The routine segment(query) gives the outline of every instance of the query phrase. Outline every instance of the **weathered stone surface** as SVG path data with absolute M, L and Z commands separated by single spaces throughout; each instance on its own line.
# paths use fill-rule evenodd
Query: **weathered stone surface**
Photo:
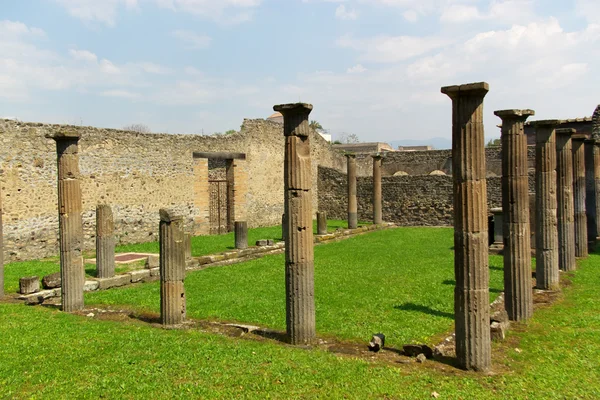
M 424 345 L 419 345 L 409 344 L 403 346 L 403 351 L 406 356 L 412 357 L 416 357 L 420 354 L 424 354 L 427 358 L 432 358 L 433 356 L 433 351 L 430 346 Z
M 97 205 L 96 212 L 96 258 L 97 278 L 108 278 L 114 276 L 115 266 L 115 247 L 114 220 L 112 210 L 110 206 L 106 204 Z
M 267 242 L 267 246 L 273 246 L 275 243 L 273 239 L 268 239 Z
M 185 275 L 185 256 L 183 222 L 183 217 L 174 213 L 173 211 L 165 209 L 160 209 L 160 224 L 159 228 L 160 246 L 161 312 L 161 321 L 164 327 L 179 324 L 185 321 L 186 315 L 186 302 L 184 285 Z
M 357 188 L 356 163 L 356 156 L 353 154 L 346 154 L 347 162 L 347 185 L 348 207 L 348 228 L 353 229 L 357 228 L 358 222 Z
M 73 131 L 60 131 L 46 137 L 56 140 L 58 180 L 58 198 L 60 249 L 61 293 L 61 307 L 63 311 L 70 312 L 83 309 L 84 305 L 83 291 L 84 279 L 84 267 L 82 254 L 83 248 L 82 201 L 80 185 L 79 156 L 79 149 L 78 142 L 81 134 Z
M 61 295 L 61 289 L 51 289 L 49 290 L 45 290 L 41 291 L 31 294 L 26 295 L 22 295 L 18 297 L 21 300 L 25 300 L 25 304 L 30 305 L 34 305 L 43 303 L 47 298 L 57 297 Z
M 19 283 L 19 293 L 24 294 L 30 294 L 38 292 L 40 288 L 39 276 L 32 276 L 30 277 L 24 277 L 20 278 Z
M 49 289 L 60 288 L 61 286 L 61 275 L 60 271 L 55 273 L 44 276 L 42 280 L 42 284 L 45 289 Z
M 325 212 L 317 212 L 317 234 L 320 235 L 325 235 L 328 233 L 327 224 L 327 213 Z
M 527 162 L 527 140 L 524 133 L 524 123 L 529 116 L 534 115 L 533 110 L 503 110 L 494 112 L 502 121 L 501 141 L 502 147 L 502 194 L 503 206 L 502 239 L 504 247 L 504 272 L 505 306 L 508 316 L 511 320 L 518 321 L 530 318 L 533 314 L 532 282 L 531 277 L 531 248 L 530 239 L 528 167 Z
M 3 224 L 2 196 L 2 190 L 0 186 L 0 298 L 4 297 L 4 259 Z
M 373 224 L 380 224 L 383 222 L 382 215 L 382 186 L 381 175 L 382 157 L 379 153 L 373 156 L 373 219 Z
M 417 362 L 421 363 L 425 363 L 427 359 L 427 358 L 424 354 L 420 353 L 422 354 L 417 355 L 416 360 Z
M 184 257 L 186 262 L 192 259 L 191 251 L 191 241 L 192 235 L 189 233 L 184 233 L 184 244 L 183 242 L 184 250 Z
M 155 276 L 160 276 L 160 268 L 158 267 L 156 268 L 151 268 L 150 271 L 150 275 L 154 277 Z
M 557 208 L 559 255 L 559 269 L 565 271 L 570 271 L 576 269 L 575 246 L 574 204 L 573 163 L 573 156 L 571 139 L 571 135 L 575 133 L 575 129 L 556 129 L 556 136 L 557 158 Z
M 587 224 L 587 230 L 588 240 L 592 241 L 598 237 L 599 231 L 599 219 L 598 210 L 599 204 L 596 189 L 596 179 L 600 179 L 600 166 L 596 142 L 594 139 L 585 140 L 585 170 L 586 192 L 586 203 L 585 201 Z
M 557 183 L 556 168 L 556 147 L 555 130 L 560 120 L 544 120 L 532 122 L 536 131 L 536 252 L 536 288 L 546 290 L 553 290 L 558 288 L 559 282 L 559 252 L 557 220 L 557 200 L 556 187 Z
M 151 255 L 147 257 L 145 264 L 145 268 L 147 269 L 151 269 L 158 268 L 160 265 L 160 258 L 159 256 Z
M 139 270 L 133 271 L 129 273 L 131 283 L 134 283 L 142 281 L 150 277 L 151 276 L 150 272 L 151 271 L 146 269 L 144 270 Z
M 255 244 L 257 245 L 255 246 L 266 246 L 268 245 L 268 241 L 265 239 L 261 239 L 263 240 L 257 240 Z
M 506 322 L 500 323 L 502 322 L 493 321 L 490 326 L 490 331 L 491 339 L 494 341 L 500 341 L 504 340 L 506 336 L 506 332 L 508 329 L 508 323 Z
M 585 136 L 572 136 L 573 156 L 574 187 L 575 237 L 575 257 L 588 257 L 588 252 L 587 221 L 585 203 L 586 203 L 585 170 L 585 151 L 584 146 Z
M 235 247 L 237 249 L 246 249 L 248 246 L 248 229 L 246 221 L 235 221 L 234 225 Z
M 93 280 L 95 281 L 89 280 L 91 281 L 85 281 L 83 290 L 86 292 L 98 290 L 99 286 L 99 285 L 98 281 Z
M 456 351 L 458 363 L 462 368 L 482 371 L 489 370 L 491 363 L 491 346 L 489 326 L 489 293 L 487 199 L 484 128 L 483 123 L 483 100 L 489 89 L 488 83 L 483 82 L 464 85 L 444 87 L 440 90 L 452 99 L 452 164 L 454 193 L 455 263 L 455 276 L 456 280 L 455 297 Z
M 381 333 L 379 333 L 373 335 L 368 345 L 369 350 L 375 352 L 377 352 L 382 349 L 385 345 L 385 335 Z
M 128 273 L 123 275 L 116 275 L 110 278 L 97 278 L 98 286 L 98 290 L 105 290 L 113 287 L 117 287 L 126 285 L 131 283 L 131 277 Z
M 312 182 L 309 178 L 311 173 L 311 155 L 309 135 L 310 130 L 308 118 L 313 105 L 298 103 L 275 106 L 273 110 L 281 112 L 284 118 L 284 135 L 286 140 L 284 162 L 284 202 L 286 222 L 286 229 L 284 233 L 286 261 L 285 269 L 286 293 L 286 330 L 289 342 L 295 345 L 311 343 L 316 338 L 314 292 L 314 247 L 312 216 Z

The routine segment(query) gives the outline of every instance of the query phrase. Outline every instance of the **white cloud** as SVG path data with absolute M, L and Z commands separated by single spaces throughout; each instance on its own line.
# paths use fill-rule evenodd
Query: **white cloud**
M 360 64 L 358 64 L 354 66 L 347 69 L 347 73 L 352 74 L 356 74 L 364 72 L 368 70 Z
M 110 74 L 120 74 L 121 70 L 110 61 L 106 59 L 102 59 L 100 63 L 100 70 L 105 73 Z
M 192 31 L 186 30 L 176 30 L 171 32 L 171 36 L 181 41 L 187 48 L 194 49 L 201 49 L 209 47 L 211 43 L 212 39 L 208 36 L 204 35 L 200 35 Z
M 356 10 L 354 9 L 346 9 L 345 5 L 341 4 L 336 8 L 335 12 L 335 16 L 337 19 L 344 20 L 355 20 L 358 18 L 358 14 Z
M 158 6 L 164 8 L 169 9 L 175 12 L 183 12 L 214 20 L 221 23 L 231 24 L 235 24 L 251 20 L 253 15 L 253 10 L 261 4 L 262 0 L 155 0 Z
M 78 50 L 72 49 L 68 51 L 70 52 L 69 53 L 75 60 L 91 62 L 97 62 L 97 58 L 96 54 L 86 50 Z
M 126 9 L 132 9 L 138 6 L 138 0 L 54 0 L 60 5 L 67 10 L 70 15 L 86 22 L 99 22 L 111 26 L 115 25 L 116 21 L 118 8 L 125 6 Z
M 107 90 L 100 93 L 103 96 L 109 97 L 113 97 L 129 99 L 136 99 L 141 97 L 139 94 L 132 92 L 124 90 Z
M 497 22 L 514 23 L 530 21 L 535 18 L 534 7 L 534 0 L 492 0 L 489 4 L 487 12 L 481 12 L 476 6 L 461 4 L 451 4 L 443 10 L 439 20 L 448 23 L 464 23 L 479 20 L 489 20 Z
M 410 22 L 416 22 L 418 19 L 418 15 L 416 11 L 412 10 L 406 10 L 408 11 L 403 12 L 402 16 L 403 14 L 404 19 Z

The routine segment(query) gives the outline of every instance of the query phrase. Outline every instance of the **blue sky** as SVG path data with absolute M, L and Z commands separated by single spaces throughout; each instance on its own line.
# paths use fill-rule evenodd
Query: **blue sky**
M 600 99 L 600 0 L 151 0 L 0 0 L 0 117 L 15 117 L 22 120 L 118 128 L 140 122 L 155 132 L 184 133 L 210 133 L 239 128 L 244 118 L 265 118 L 271 114 L 273 104 L 301 101 L 314 104 L 313 116 L 334 134 L 355 133 L 365 142 L 450 137 L 451 101 L 439 92 L 441 86 L 478 81 L 489 81 L 491 89 L 485 104 L 486 137 L 499 137 L 493 110 L 511 108 L 533 108 L 537 119 L 590 116 Z

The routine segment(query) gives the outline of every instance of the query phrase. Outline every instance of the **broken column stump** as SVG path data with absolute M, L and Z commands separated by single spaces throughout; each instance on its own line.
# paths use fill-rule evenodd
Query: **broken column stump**
M 574 206 L 573 162 L 571 135 L 575 133 L 575 129 L 556 129 L 556 136 L 557 162 L 557 220 L 559 251 L 559 269 L 565 271 L 570 271 L 576 269 L 575 245 Z
M 574 219 L 575 227 L 575 256 L 583 258 L 588 256 L 588 247 L 587 224 L 586 210 L 585 205 L 586 201 L 585 172 L 585 154 L 584 143 L 586 139 L 584 135 L 574 135 L 572 138 L 573 156 L 574 188 L 574 209 L 575 215 Z
M 504 212 L 502 207 L 489 209 L 493 216 L 493 242 L 491 246 L 490 245 L 490 250 L 496 252 L 496 254 L 501 254 L 504 248 L 503 226 L 504 224 Z
M 235 221 L 234 224 L 235 248 L 238 249 L 244 249 L 248 248 L 248 230 L 246 221 Z
M 356 229 L 358 225 L 357 194 L 356 160 L 355 154 L 346 153 L 345 155 L 347 159 L 347 184 L 348 206 L 348 229 Z
M 491 363 L 490 316 L 489 295 L 488 240 L 486 166 L 483 115 L 483 100 L 489 89 L 489 85 L 484 82 L 461 85 L 442 87 L 441 91 L 452 99 L 452 154 L 454 197 L 455 289 L 455 307 L 456 353 L 459 366 L 465 369 L 484 371 L 489 370 Z
M 38 292 L 40 289 L 40 281 L 38 276 L 32 276 L 30 277 L 24 277 L 20 278 L 19 283 L 19 293 L 24 294 L 30 294 Z
M 110 278 L 114 276 L 115 272 L 115 246 L 114 221 L 111 206 L 104 204 L 102 205 L 98 205 L 96 209 L 96 258 L 97 278 Z
M 373 224 L 380 224 L 383 222 L 382 215 L 382 188 L 381 175 L 382 157 L 380 154 L 372 155 L 373 159 Z
M 532 121 L 536 134 L 536 173 L 535 181 L 536 197 L 536 279 L 536 288 L 543 290 L 556 290 L 559 286 L 559 251 L 557 223 L 557 201 L 556 188 L 557 184 L 556 167 L 556 141 L 555 134 L 556 126 L 561 122 L 558 120 Z
M 80 184 L 79 155 L 78 142 L 81 134 L 71 131 L 62 131 L 45 137 L 55 139 L 57 150 L 59 230 L 61 286 L 61 309 L 66 312 L 70 312 L 83 309 L 84 305 L 83 289 L 84 283 L 84 266 L 82 254 L 83 242 L 82 207 L 82 202 Z
M 310 130 L 308 117 L 313 107 L 309 104 L 295 103 L 274 106 L 274 110 L 280 112 L 284 118 L 285 151 L 284 166 L 284 186 L 286 226 L 285 237 L 286 244 L 285 248 L 286 262 L 285 270 L 286 290 L 286 328 L 288 339 L 291 344 L 310 344 L 315 338 L 314 267 L 313 233 L 312 216 L 312 179 L 310 149 Z
M 528 319 L 533 315 L 532 281 L 531 274 L 531 255 L 529 209 L 527 146 L 527 141 L 524 131 L 524 123 L 529 116 L 534 115 L 533 110 L 501 110 L 493 113 L 502 119 L 501 141 L 502 147 L 502 172 L 503 240 L 505 307 L 510 320 L 517 321 Z
M 323 211 L 321 212 L 317 212 L 317 234 L 320 235 L 324 235 L 328 234 L 327 223 L 327 213 Z
M 175 215 L 172 210 L 160 209 L 160 216 L 159 237 L 160 245 L 160 270 L 161 302 L 161 322 L 163 326 L 168 326 L 180 324 L 185 321 L 186 313 L 186 303 L 184 286 L 185 272 L 185 256 L 183 222 L 183 217 L 179 215 Z

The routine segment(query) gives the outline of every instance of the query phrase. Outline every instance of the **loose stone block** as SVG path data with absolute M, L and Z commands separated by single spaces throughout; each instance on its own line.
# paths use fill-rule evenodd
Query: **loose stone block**
M 60 288 L 61 286 L 61 276 L 60 271 L 56 273 L 50 274 L 43 277 L 42 282 L 42 284 L 45 289 L 49 289 Z
M 325 212 L 317 212 L 317 234 L 320 235 L 325 235 L 328 233 L 327 224 L 327 213 Z
M 80 184 L 79 159 L 79 153 L 78 142 L 80 138 L 79 133 L 68 131 L 63 131 L 45 137 L 55 139 L 57 151 L 58 167 L 58 202 L 60 247 L 61 295 L 61 307 L 63 311 L 70 312 L 83 309 L 84 305 L 83 291 L 84 279 L 84 266 L 82 254 L 83 241 L 82 204 Z
M 142 281 L 150 277 L 150 270 L 137 270 L 129 273 L 131 283 L 134 283 Z
M 314 264 L 312 209 L 312 174 L 310 150 L 310 130 L 308 117 L 312 109 L 310 104 L 297 103 L 274 106 L 274 110 L 281 112 L 284 118 L 285 151 L 284 164 L 284 201 L 286 221 L 286 229 L 284 233 L 286 261 L 286 330 L 289 342 L 293 344 L 309 344 L 315 339 Z
M 160 257 L 158 256 L 150 255 L 152 256 L 148 256 L 145 263 L 145 268 L 147 269 L 151 269 L 158 268 L 160 265 Z
M 575 133 L 575 129 L 556 129 L 557 160 L 557 199 L 558 206 L 557 210 L 558 226 L 559 260 L 559 269 L 565 271 L 570 271 L 576 269 L 575 245 L 574 204 L 573 165 L 573 155 L 572 150 L 571 135 Z
M 123 275 L 116 275 L 112 277 L 108 278 L 101 278 L 97 279 L 98 285 L 98 290 L 105 290 L 110 288 L 128 285 L 131 281 L 131 277 L 128 273 Z
M 248 246 L 248 229 L 246 221 L 235 221 L 234 225 L 235 239 L 235 249 L 246 249 Z
M 86 292 L 98 290 L 99 286 L 99 285 L 98 281 L 85 281 L 84 286 L 84 292 Z
M 186 303 L 184 286 L 185 272 L 185 257 L 183 223 L 183 217 L 179 215 L 175 215 L 173 211 L 165 209 L 160 209 L 160 216 L 159 235 L 160 249 L 160 269 L 161 291 L 161 323 L 165 326 L 180 324 L 185 321 L 186 313 Z
M 96 258 L 97 278 L 108 278 L 114 276 L 115 266 L 115 246 L 114 221 L 111 206 L 104 204 L 96 206 Z
M 588 257 L 588 252 L 587 221 L 585 204 L 586 200 L 585 173 L 585 151 L 584 146 L 585 136 L 581 135 L 572 136 L 573 156 L 574 182 L 574 192 L 575 228 L 575 253 L 576 257 Z
M 382 215 L 382 188 L 381 175 L 382 157 L 379 153 L 373 156 L 373 224 L 380 224 L 383 222 Z
M 531 256 L 528 185 L 527 140 L 524 131 L 524 123 L 529 116 L 534 115 L 533 110 L 501 110 L 494 113 L 502 119 L 501 143 L 502 147 L 502 198 L 503 210 L 502 236 L 503 243 L 505 304 L 506 312 L 511 320 L 518 321 L 530 318 L 533 314 L 532 282 L 531 277 Z M 492 329 L 492 338 L 495 331 Z
M 356 165 L 356 158 L 355 154 L 346 154 L 347 162 L 347 179 L 348 201 L 348 229 L 356 229 L 358 224 L 357 195 L 357 188 Z
M 456 280 L 455 299 L 456 352 L 458 363 L 462 368 L 483 371 L 488 370 L 491 364 L 491 357 L 489 291 L 487 201 L 484 129 L 483 122 L 483 100 L 489 89 L 489 85 L 484 82 L 456 86 L 442 87 L 441 92 L 452 98 L 452 160 L 453 166 L 455 245 L 455 276 Z
M 150 270 L 150 274 L 152 277 L 156 277 L 160 276 L 160 268 L 158 267 L 154 268 L 151 268 Z
M 40 288 L 39 276 L 32 276 L 30 277 L 24 277 L 20 278 L 19 283 L 20 290 L 18 291 L 22 294 L 30 294 L 38 292 Z
M 268 245 L 268 241 L 265 239 L 261 239 L 263 240 L 257 240 L 255 244 L 257 245 L 255 246 L 266 246 Z
M 532 122 L 536 132 L 536 180 L 535 184 L 536 194 L 536 288 L 544 290 L 554 290 L 559 288 L 559 256 L 557 206 L 557 200 L 556 187 L 557 183 L 556 168 L 557 164 L 556 157 L 556 126 L 561 122 L 558 120 L 545 120 Z

